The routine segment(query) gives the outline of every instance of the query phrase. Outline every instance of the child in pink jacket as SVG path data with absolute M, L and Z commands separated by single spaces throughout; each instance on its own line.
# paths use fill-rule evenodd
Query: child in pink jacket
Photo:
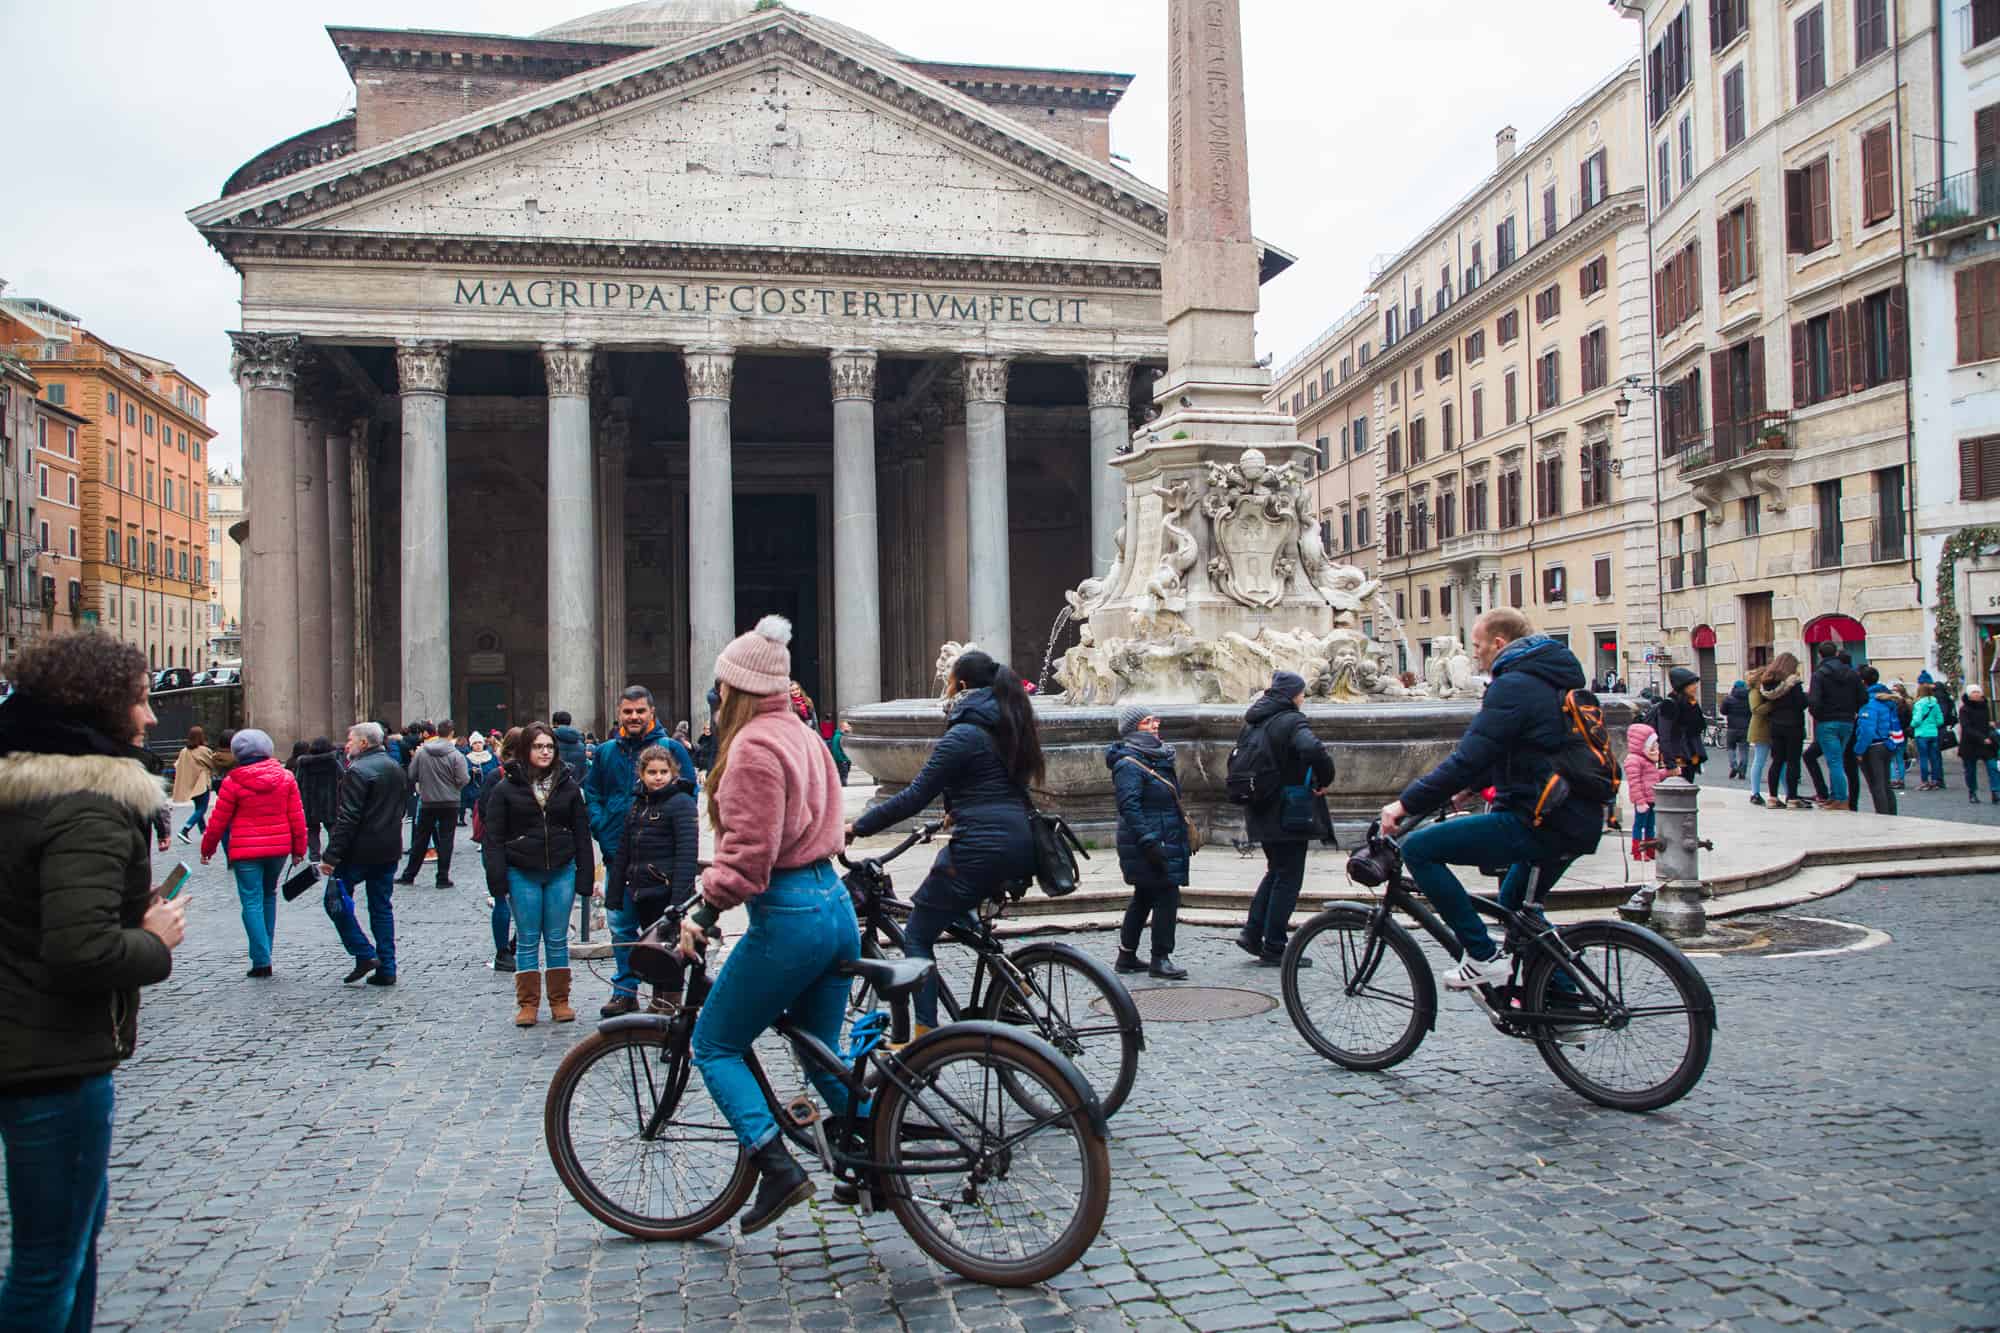
M 1624 773 L 1628 796 L 1634 811 L 1632 838 L 1632 856 L 1635 861 L 1654 860 L 1655 819 L 1654 802 L 1656 784 L 1667 775 L 1661 764 L 1657 735 L 1653 727 L 1644 723 L 1634 722 L 1627 731 Z

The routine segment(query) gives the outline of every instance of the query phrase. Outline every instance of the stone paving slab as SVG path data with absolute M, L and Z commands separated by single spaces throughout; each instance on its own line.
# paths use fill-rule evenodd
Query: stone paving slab
M 1862 953 L 1785 960 L 1703 959 L 1722 1017 L 1708 1077 L 1682 1104 L 1645 1117 L 1598 1109 L 1563 1089 L 1527 1046 L 1501 1038 L 1466 1004 L 1447 999 L 1435 1030 L 1408 1063 L 1381 1075 L 1348 1074 L 1312 1055 L 1280 1010 L 1228 1023 L 1155 1025 L 1130 1104 L 1113 1122 L 1114 1196 L 1103 1233 L 1078 1267 L 1036 1290 L 997 1292 L 951 1278 L 926 1260 L 889 1217 L 863 1218 L 822 1198 L 761 1237 L 646 1246 L 603 1231 L 557 1184 L 541 1141 L 541 1103 L 552 1069 L 583 1028 L 512 1028 L 508 979 L 488 971 L 483 896 L 468 888 L 398 890 L 403 983 L 392 990 L 340 986 L 345 960 L 313 900 L 282 906 L 274 981 L 249 982 L 233 892 L 219 863 L 196 872 L 190 936 L 170 981 L 147 992 L 140 1053 L 122 1071 L 99 1321 L 104 1329 L 1166 1329 L 1392 1327 L 1562 1328 L 1953 1328 L 1991 1326 L 2000 1301 L 2000 1147 L 1991 1091 L 2000 1068 L 2000 990 L 1989 977 L 2000 908 L 1990 877 L 1869 882 L 1811 909 L 1886 931 L 1891 942 Z M 1222 930 L 1189 927 L 1177 953 L 1199 982 L 1276 991 L 1276 976 L 1235 952 Z M 583 1004 L 601 1001 L 603 982 L 581 978 Z

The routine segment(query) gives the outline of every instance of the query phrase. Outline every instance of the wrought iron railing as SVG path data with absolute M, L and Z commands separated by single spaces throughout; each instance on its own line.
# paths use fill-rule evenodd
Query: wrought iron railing
M 1766 412 L 1743 420 L 1718 423 L 1706 439 L 1680 453 L 1679 471 L 1684 475 L 1715 465 L 1774 451 L 1788 450 L 1791 446 L 1789 415 L 1783 412 Z
M 1959 173 L 1932 184 L 1918 187 L 1911 202 L 1918 236 L 1929 236 L 2000 215 L 2000 168 L 1988 166 Z

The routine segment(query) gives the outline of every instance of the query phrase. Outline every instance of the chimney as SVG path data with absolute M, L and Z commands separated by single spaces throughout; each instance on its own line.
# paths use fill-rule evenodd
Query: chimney
M 1516 156 L 1516 129 L 1510 125 L 1501 129 L 1496 135 L 1496 150 L 1497 166 L 1504 167 Z

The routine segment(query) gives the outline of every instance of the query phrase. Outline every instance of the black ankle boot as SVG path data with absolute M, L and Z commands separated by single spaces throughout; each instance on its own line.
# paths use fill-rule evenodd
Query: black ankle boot
M 1185 979 L 1188 975 L 1187 971 L 1174 963 L 1170 955 L 1164 954 L 1155 954 L 1146 970 L 1152 978 L 1176 981 Z
M 774 1222 L 788 1209 L 812 1197 L 816 1188 L 802 1168 L 792 1159 L 781 1135 L 772 1139 L 751 1156 L 760 1174 L 760 1180 L 752 1205 L 739 1217 L 743 1235 L 753 1234 Z
M 1146 971 L 1146 965 L 1139 960 L 1134 949 L 1121 947 L 1118 951 L 1114 963 L 1114 971 L 1121 974 L 1134 974 Z

